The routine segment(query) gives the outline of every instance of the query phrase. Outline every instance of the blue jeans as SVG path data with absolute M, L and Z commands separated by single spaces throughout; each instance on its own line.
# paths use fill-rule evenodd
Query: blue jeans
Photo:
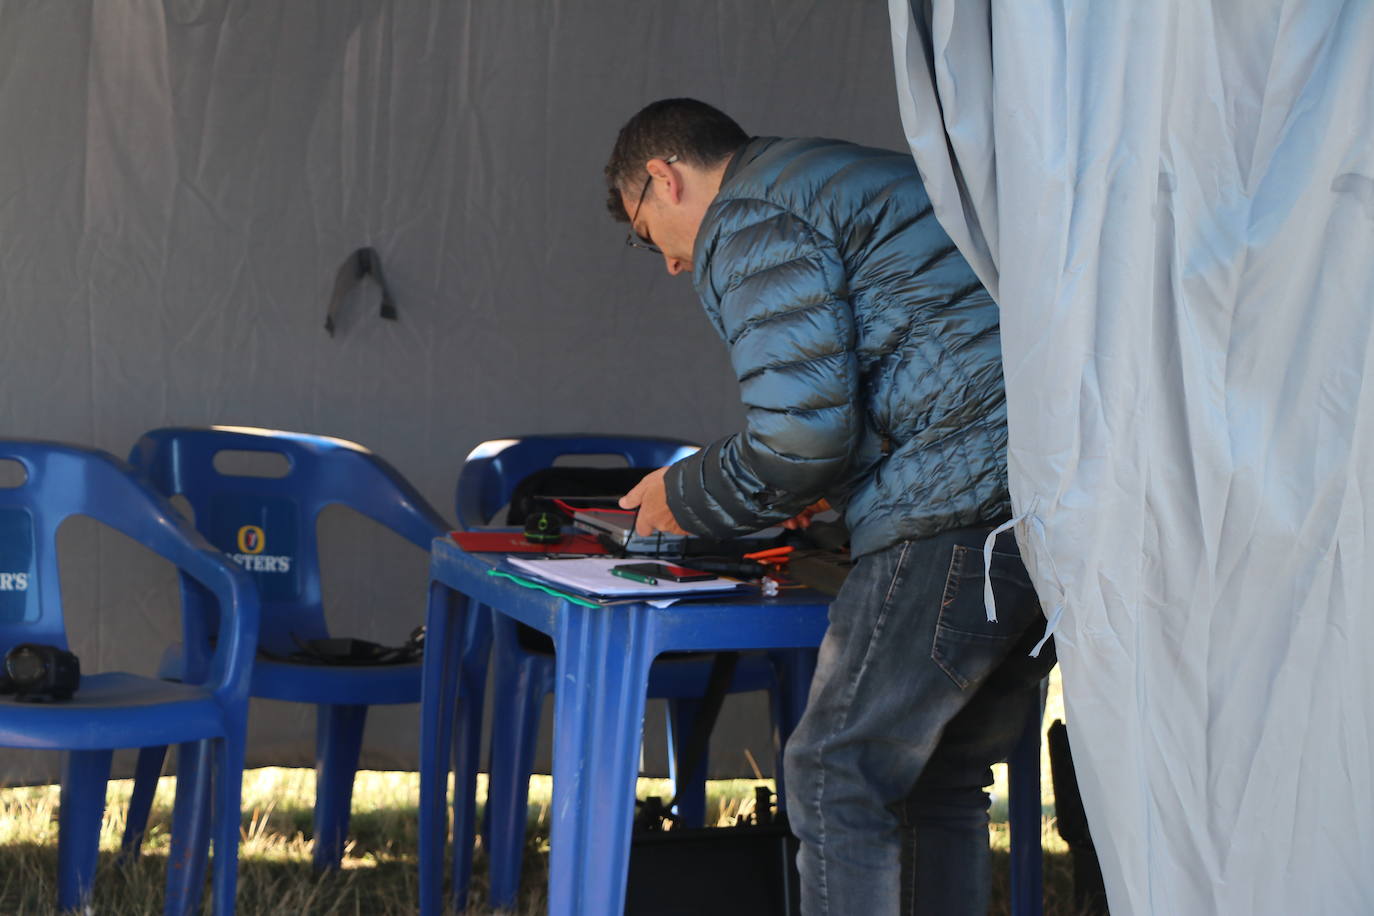
M 925 540 L 902 542 L 859 559 L 833 604 L 805 714 L 785 750 L 789 818 L 801 845 L 802 912 L 808 916 L 915 914 L 986 914 L 989 894 L 988 797 L 983 789 L 992 781 L 990 765 L 1006 758 L 1039 698 L 1039 684 L 1054 662 L 1051 644 L 1035 660 L 1027 656 L 1043 629 L 1044 618 L 1010 531 L 998 538 L 992 571 L 999 623 L 985 621 L 982 544 L 990 528 L 950 531 Z

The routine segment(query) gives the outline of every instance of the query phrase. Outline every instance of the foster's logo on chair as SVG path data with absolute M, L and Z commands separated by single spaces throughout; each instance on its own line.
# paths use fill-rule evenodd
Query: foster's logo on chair
M 240 552 L 246 554 L 261 554 L 265 547 L 265 533 L 261 527 L 253 525 L 244 525 L 238 530 L 237 541 Z
M 35 572 L 33 560 L 33 530 L 31 518 L 25 511 L 18 509 L 0 509 L 0 622 L 14 622 L 33 618 L 37 614 Z
M 234 562 L 254 576 L 264 600 L 295 600 L 300 593 L 297 557 L 299 546 L 295 506 L 288 500 L 270 497 L 256 498 L 218 494 L 211 499 L 205 527 L 209 540 L 227 554 Z
M 263 527 L 255 525 L 244 525 L 238 529 L 236 540 L 239 552 L 230 555 L 233 560 L 251 572 L 274 573 L 290 573 L 292 557 L 288 555 L 268 555 L 263 553 L 266 547 L 266 534 Z

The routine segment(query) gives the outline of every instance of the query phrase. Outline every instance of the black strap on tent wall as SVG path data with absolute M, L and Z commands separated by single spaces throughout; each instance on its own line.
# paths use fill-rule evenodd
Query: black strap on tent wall
M 380 317 L 387 320 L 398 320 L 396 305 L 385 280 L 380 257 L 373 247 L 364 247 L 353 252 L 343 261 L 336 274 L 334 287 L 328 307 L 324 326 L 330 337 L 334 335 L 337 317 L 343 301 L 349 292 L 365 278 L 371 276 L 381 289 Z

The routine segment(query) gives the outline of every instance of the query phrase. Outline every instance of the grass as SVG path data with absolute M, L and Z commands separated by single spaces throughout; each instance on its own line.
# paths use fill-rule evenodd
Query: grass
M 340 872 L 317 876 L 311 866 L 310 835 L 314 792 L 312 771 L 264 767 L 245 773 L 238 912 L 245 915 L 286 913 L 325 916 L 397 916 L 416 913 L 418 896 L 416 861 L 418 777 L 415 773 L 362 772 L 356 782 L 351 837 Z M 0 914 L 52 914 L 55 899 L 57 787 L 44 786 L 0 790 Z M 95 890 L 94 911 L 111 916 L 161 913 L 173 780 L 161 780 L 143 856 L 129 864 L 116 859 L 131 782 L 124 780 L 111 782 Z M 531 785 L 530 828 L 519 916 L 545 913 L 548 842 L 549 777 L 536 776 Z M 1055 830 L 1047 760 L 1043 790 L 1046 913 L 1070 916 L 1072 876 L 1067 849 Z M 1005 771 L 998 766 L 993 790 L 994 914 L 1008 913 L 1007 869 L 1008 833 L 1005 821 Z M 754 780 L 715 781 L 708 785 L 708 817 L 715 823 L 729 823 L 752 808 Z M 479 840 L 470 907 L 463 916 L 485 916 L 485 861 Z M 671 794 L 665 780 L 641 779 L 638 796 Z M 1056 682 L 1053 686 L 1046 721 L 1062 715 Z M 484 780 L 478 783 L 479 800 L 485 793 Z

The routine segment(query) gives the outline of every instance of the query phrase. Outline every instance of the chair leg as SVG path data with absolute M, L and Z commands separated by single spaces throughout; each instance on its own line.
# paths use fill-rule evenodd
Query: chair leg
M 1010 863 L 1011 911 L 1014 916 L 1039 916 L 1043 909 L 1043 879 L 1041 833 L 1040 769 L 1040 741 L 1041 707 L 1037 701 L 1033 706 L 1022 735 L 1008 758 L 1008 815 L 1010 834 Z
M 241 828 L 241 793 L 245 752 L 245 739 L 240 731 L 238 736 L 228 737 L 216 743 L 216 754 L 213 823 L 214 863 L 212 895 L 213 899 L 213 912 L 219 916 L 227 916 L 234 913 L 237 881 L 238 851 Z
M 668 702 L 668 716 L 669 774 L 676 799 L 675 811 L 685 827 L 700 827 L 704 825 L 705 815 L 705 775 L 707 771 L 706 761 L 702 761 L 699 774 L 687 773 L 685 768 L 690 765 L 685 756 L 702 703 L 697 698 L 670 698 Z
M 494 715 L 489 766 L 490 773 L 486 813 L 490 884 L 488 904 L 496 910 L 514 905 L 520 881 L 528 812 L 528 790 L 538 736 L 540 713 L 544 697 L 549 692 L 553 671 L 552 659 L 528 655 L 515 659 L 496 654 L 494 691 L 504 704 L 509 697 L 510 716 Z
M 210 833 L 212 776 L 209 771 L 212 740 L 184 743 L 177 746 L 177 772 L 171 841 L 167 867 L 165 913 L 176 916 L 193 912 L 201 898 L 205 875 Z
M 319 705 L 317 709 L 316 796 L 314 815 L 314 867 L 318 870 L 335 869 L 339 867 L 348 833 L 353 785 L 359 759 L 367 709 L 366 705 Z
M 164 764 L 167 748 L 160 745 L 141 748 L 138 753 L 132 792 L 126 814 L 126 826 L 121 843 L 121 857 L 130 860 L 137 858 L 140 852 L 159 779 Z
M 83 906 L 90 899 L 97 859 L 100 831 L 112 758 L 111 750 L 70 751 L 63 754 L 59 816 L 59 909 L 66 910 Z

